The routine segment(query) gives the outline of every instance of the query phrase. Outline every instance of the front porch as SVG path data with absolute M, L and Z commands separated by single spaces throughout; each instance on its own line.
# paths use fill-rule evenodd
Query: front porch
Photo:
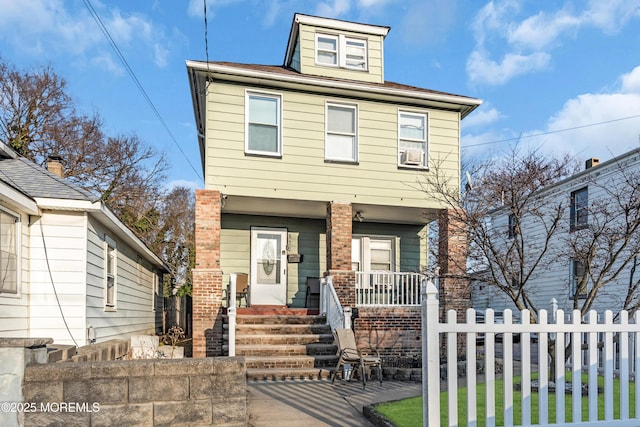
M 237 306 L 229 300 L 236 295 L 236 289 L 228 289 L 231 273 L 237 271 L 246 273 L 248 287 L 244 305 L 255 311 L 259 306 L 269 306 L 269 311 L 300 308 L 323 309 L 316 299 L 310 305 L 307 291 L 309 279 L 331 278 L 333 291 L 340 310 L 357 308 L 359 318 L 354 316 L 356 333 L 370 342 L 391 341 L 378 339 L 380 334 L 413 337 L 419 328 L 413 319 L 420 306 L 420 291 L 425 277 L 419 273 L 427 263 L 427 247 L 426 216 L 417 216 L 413 223 L 369 222 L 355 218 L 352 205 L 347 202 L 326 202 L 325 218 L 308 218 L 277 216 L 261 216 L 232 212 L 223 214 L 224 199 L 218 191 L 197 190 L 196 197 L 196 266 L 194 270 L 193 307 L 194 357 L 225 355 L 223 344 L 223 318 Z M 452 286 L 453 293 L 444 293 L 446 299 L 451 302 L 466 298 Z M 391 207 L 384 213 L 392 216 Z M 242 307 L 234 313 L 241 316 Z M 234 205 L 227 199 L 227 208 Z M 394 351 L 403 352 L 394 344 Z M 306 315 L 316 314 L 305 310 Z M 441 267 L 441 273 L 448 269 Z

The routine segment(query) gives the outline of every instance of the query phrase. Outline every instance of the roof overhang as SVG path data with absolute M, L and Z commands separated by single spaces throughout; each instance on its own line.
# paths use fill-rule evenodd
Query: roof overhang
M 1 181 L 0 182 L 0 201 L 8 207 L 12 208 L 30 215 L 37 215 L 39 211 L 36 201 L 13 187 Z

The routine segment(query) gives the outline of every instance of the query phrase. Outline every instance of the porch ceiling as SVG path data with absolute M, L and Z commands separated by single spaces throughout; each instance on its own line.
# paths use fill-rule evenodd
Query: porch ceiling
M 250 215 L 278 216 L 321 219 L 326 218 L 326 201 L 293 200 L 287 199 L 259 198 L 227 195 L 224 200 L 223 213 L 230 213 Z M 437 211 L 423 208 L 375 205 L 352 203 L 353 215 L 360 211 L 364 222 L 376 222 L 410 224 L 424 224 L 434 219 Z

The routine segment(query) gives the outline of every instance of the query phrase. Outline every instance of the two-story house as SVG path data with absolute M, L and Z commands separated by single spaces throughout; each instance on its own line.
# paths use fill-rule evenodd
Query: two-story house
M 460 121 L 481 104 L 478 99 L 385 81 L 384 41 L 391 28 L 387 27 L 295 14 L 282 65 L 262 65 L 222 62 L 187 61 L 187 66 L 206 188 L 196 192 L 196 262 L 193 304 L 194 356 L 220 354 L 222 291 L 227 285 L 230 272 L 248 273 L 250 306 L 305 307 L 308 279 L 330 275 L 342 306 L 360 307 L 356 332 L 368 334 L 367 316 L 394 318 L 392 301 L 367 301 L 365 292 L 375 280 L 373 275 L 385 271 L 395 284 L 423 271 L 427 263 L 427 224 L 437 218 L 443 207 L 425 197 L 418 182 L 435 161 L 450 174 L 452 185 L 460 186 Z M 418 299 L 399 304 L 419 306 Z M 420 331 L 413 320 L 410 329 Z
M 521 248 L 525 261 L 514 263 L 514 270 L 522 270 L 527 278 L 525 285 L 502 283 L 501 286 L 511 286 L 522 299 L 525 294 L 530 307 L 552 311 L 552 299 L 557 308 L 569 313 L 574 309 L 618 312 L 623 309 L 634 311 L 640 306 L 638 259 L 640 252 L 640 217 L 638 200 L 640 189 L 640 152 L 635 149 L 608 160 L 588 159 L 583 170 L 552 185 L 539 189 L 530 198 L 530 205 L 536 207 L 537 219 L 531 214 L 532 208 L 528 208 L 527 213 L 520 218 L 515 218 L 508 207 L 497 209 L 492 213 L 488 222 L 493 226 L 488 232 L 494 234 L 496 244 L 501 254 Z M 480 309 L 488 307 L 499 310 L 516 308 L 512 300 L 496 286 L 480 280 L 473 285 L 473 306 Z M 482 280 L 484 267 L 480 266 L 474 274 Z M 555 215 L 559 215 L 557 226 L 550 227 Z

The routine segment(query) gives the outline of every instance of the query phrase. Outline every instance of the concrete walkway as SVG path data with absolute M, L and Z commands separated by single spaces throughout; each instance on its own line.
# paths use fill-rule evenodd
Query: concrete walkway
M 386 381 L 381 385 L 375 381 L 368 382 L 365 391 L 357 381 L 345 382 L 337 379 L 334 385 L 329 381 L 313 381 L 253 382 L 248 382 L 248 400 L 249 424 L 254 427 L 273 426 L 284 427 L 289 426 L 304 427 L 327 426 L 339 426 L 352 427 L 373 425 L 363 416 L 363 407 L 367 405 L 421 395 L 421 384 L 413 382 Z

